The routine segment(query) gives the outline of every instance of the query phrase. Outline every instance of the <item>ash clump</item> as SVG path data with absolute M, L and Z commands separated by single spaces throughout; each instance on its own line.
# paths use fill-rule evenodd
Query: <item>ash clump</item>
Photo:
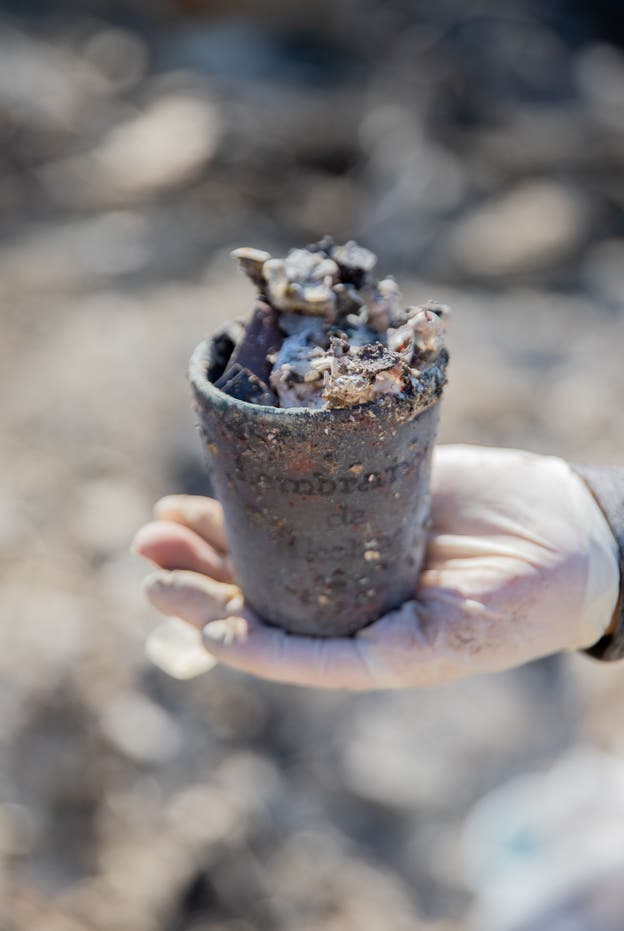
M 448 307 L 431 301 L 421 306 L 404 306 L 399 287 L 392 276 L 374 277 L 377 258 L 371 251 L 353 241 L 337 245 L 329 236 L 305 248 L 291 250 L 285 258 L 273 258 L 268 252 L 243 246 L 231 253 L 256 288 L 258 299 L 255 310 L 221 377 L 214 383 L 228 394 L 253 403 L 286 408 L 337 409 L 361 405 L 382 397 L 409 398 L 419 407 L 426 407 L 443 388 L 448 357 L 444 338 Z

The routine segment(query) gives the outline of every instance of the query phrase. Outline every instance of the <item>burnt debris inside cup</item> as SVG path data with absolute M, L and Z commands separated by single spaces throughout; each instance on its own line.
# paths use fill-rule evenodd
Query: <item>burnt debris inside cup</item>
M 429 513 L 429 475 L 448 358 L 443 337 L 447 309 L 437 303 L 401 309 L 399 291 L 393 279 L 373 279 L 374 255 L 353 243 L 337 247 L 327 238 L 306 250 L 293 250 L 284 261 L 250 248 L 234 253 L 258 290 L 258 300 L 248 325 L 232 324 L 198 346 L 191 360 L 190 376 L 200 428 L 214 487 L 223 507 L 236 575 L 249 605 L 266 621 L 296 633 L 318 636 L 350 635 L 413 596 L 424 556 Z

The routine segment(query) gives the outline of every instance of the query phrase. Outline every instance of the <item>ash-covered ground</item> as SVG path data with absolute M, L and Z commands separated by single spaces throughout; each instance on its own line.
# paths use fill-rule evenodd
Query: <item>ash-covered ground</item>
M 128 551 L 131 537 L 162 493 L 207 490 L 184 371 L 192 348 L 216 323 L 250 312 L 250 290 L 227 256 L 242 243 L 281 253 L 330 232 L 340 239 L 353 237 L 380 254 L 380 268 L 399 277 L 409 303 L 434 298 L 452 306 L 450 371 L 440 440 L 530 448 L 580 461 L 622 463 L 624 308 L 624 32 L 617 2 L 481 2 L 284 2 L 11 2 L 0 3 L 0 349 L 1 433 L 0 927 L 5 931 L 510 931 L 620 931 L 624 918 L 621 884 L 610 879 L 621 860 L 622 800 L 605 790 L 623 755 L 624 672 L 581 657 L 559 657 L 438 691 L 354 696 L 274 686 L 219 669 L 188 684 L 171 680 L 147 663 L 142 646 L 156 619 L 139 594 L 144 568 Z M 492 821 L 475 803 L 521 774 L 551 771 L 522 795 L 508 787 Z M 540 822 L 534 806 L 556 798 Z

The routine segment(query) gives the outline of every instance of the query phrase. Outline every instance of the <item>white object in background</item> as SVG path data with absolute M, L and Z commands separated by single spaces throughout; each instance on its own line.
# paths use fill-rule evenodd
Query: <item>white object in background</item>
M 172 677 L 181 680 L 194 678 L 210 670 L 216 665 L 216 660 L 203 648 L 200 631 L 178 618 L 169 618 L 157 627 L 147 639 L 145 647 L 146 653 L 152 663 Z
M 462 846 L 467 880 L 476 893 L 476 901 L 468 927 L 472 931 L 511 931 L 528 926 L 542 928 L 541 916 L 565 901 L 570 894 L 596 883 L 613 871 L 624 872 L 624 760 L 600 752 L 590 747 L 579 747 L 560 759 L 550 771 L 523 775 L 487 794 L 475 805 L 466 822 Z

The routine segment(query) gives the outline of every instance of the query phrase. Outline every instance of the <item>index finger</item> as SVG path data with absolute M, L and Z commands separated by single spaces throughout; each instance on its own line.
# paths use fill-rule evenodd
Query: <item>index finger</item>
M 429 687 L 441 682 L 441 666 L 420 629 L 420 621 L 415 603 L 409 602 L 350 637 L 318 638 L 291 634 L 266 624 L 248 610 L 244 610 L 241 615 L 227 617 L 207 624 L 202 631 L 204 646 L 218 662 L 257 676 L 279 682 L 319 688 L 357 691 L 415 686 Z
M 213 546 L 218 551 L 223 555 L 228 554 L 229 548 L 224 524 L 223 509 L 217 500 L 209 497 L 179 494 L 166 496 L 160 499 L 154 507 L 154 514 L 157 520 L 169 520 L 183 525 L 192 530 Z
M 291 634 L 277 628 L 267 625 L 249 611 L 245 611 L 239 615 L 226 617 L 207 624 L 202 631 L 203 646 L 219 663 L 262 678 L 276 682 L 327 689 L 365 690 L 380 687 L 355 638 L 314 638 Z

